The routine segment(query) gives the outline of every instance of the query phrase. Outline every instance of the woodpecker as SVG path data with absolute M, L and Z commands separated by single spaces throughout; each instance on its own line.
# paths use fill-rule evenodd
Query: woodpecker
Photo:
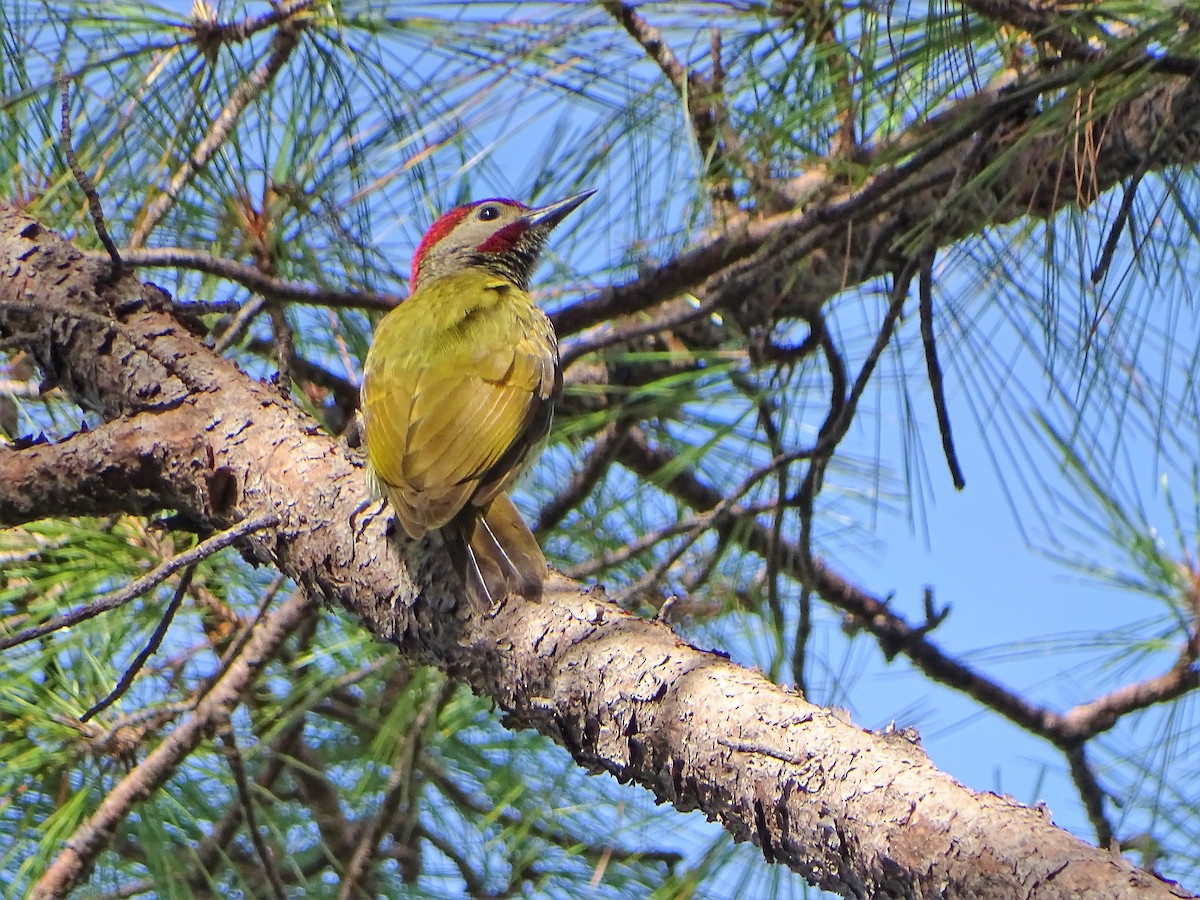
M 456 207 L 439 218 L 425 234 L 413 256 L 409 297 L 380 320 L 366 359 L 361 396 L 371 493 L 388 501 L 405 533 L 414 540 L 437 529 L 470 596 L 489 607 L 512 592 L 530 600 L 540 600 L 546 571 L 545 556 L 507 494 L 547 434 L 561 378 L 557 340 L 550 321 L 529 296 L 529 281 L 550 232 L 595 191 L 589 190 L 535 209 L 510 199 L 491 198 Z

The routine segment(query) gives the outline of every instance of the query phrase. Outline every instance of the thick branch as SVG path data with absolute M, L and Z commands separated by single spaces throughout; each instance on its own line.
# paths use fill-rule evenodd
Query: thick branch
M 1160 703 L 1169 702 L 1200 685 L 1200 672 L 1195 671 L 1196 638 L 1187 643 L 1175 664 L 1165 674 L 1126 686 L 1062 713 L 1032 702 L 950 655 L 929 638 L 926 627 L 912 625 L 887 604 L 819 560 L 815 560 L 808 574 L 803 569 L 803 549 L 789 544 L 777 551 L 776 536 L 768 526 L 751 521 L 734 530 L 735 537 L 749 550 L 765 559 L 778 558 L 782 569 L 797 582 L 807 579 L 825 601 L 852 616 L 855 623 L 872 634 L 888 658 L 903 652 L 927 677 L 961 692 L 1062 749 L 1070 751 L 1088 739 L 1111 728 L 1122 715 Z M 673 454 L 651 446 L 640 429 L 632 429 L 620 448 L 617 460 L 636 474 L 652 479 L 666 468 L 676 472 L 672 478 L 658 485 L 699 512 L 717 509 L 727 498 L 687 470 L 679 471 Z
M 84 372 L 96 377 L 90 400 L 107 411 L 161 413 L 161 371 L 181 390 L 169 408 L 190 411 L 213 451 L 213 465 L 228 470 L 231 501 L 211 510 L 183 510 L 220 527 L 240 518 L 276 514 L 282 523 L 270 537 L 250 539 L 258 554 L 304 586 L 307 596 L 342 607 L 414 661 L 433 663 L 494 700 L 514 727 L 534 727 L 561 743 L 581 765 L 636 782 L 682 810 L 701 809 L 740 839 L 755 841 L 768 860 L 788 865 L 814 882 L 850 896 L 916 896 L 1162 897 L 1187 895 L 1052 826 L 1039 812 L 990 794 L 973 794 L 939 771 L 905 738 L 867 733 L 721 657 L 684 644 L 662 623 L 644 621 L 558 577 L 550 580 L 544 603 L 505 602 L 483 619 L 461 608 L 458 585 L 436 544 L 388 544 L 385 517 L 364 512 L 365 479 L 345 450 L 270 386 L 259 384 L 200 344 L 128 281 L 102 286 L 93 267 L 16 213 L 0 211 L 0 336 L 49 353 L 64 321 L 85 318 L 97 329 L 105 311 L 123 310 L 106 336 L 122 335 L 128 353 L 55 354 L 63 385 L 85 385 Z M 84 847 L 74 843 L 43 881 L 44 889 L 68 890 L 85 875 L 85 860 L 128 813 L 135 796 L 115 791 L 93 818 Z M 199 738 L 202 717 L 196 714 L 134 772 L 152 765 L 130 788 L 141 792 L 158 786 L 167 763 Z M 243 671 L 234 667 L 202 704 L 214 714 L 225 708 Z
M 104 424 L 97 430 L 79 433 L 59 443 L 36 443 L 21 450 L 0 448 L 0 528 L 52 516 L 106 515 L 121 512 L 146 516 L 169 506 L 211 507 L 211 487 L 219 487 L 220 476 L 206 461 L 204 435 L 194 432 L 194 417 L 187 412 L 169 411 L 159 415 L 145 414 Z
M 561 336 L 662 303 L 691 287 L 705 304 L 712 300 L 741 322 L 768 329 L 781 319 L 802 316 L 844 289 L 900 267 L 908 250 L 896 241 L 919 231 L 926 246 L 941 247 L 988 228 L 1029 216 L 1047 218 L 1069 206 L 1088 206 L 1103 192 L 1138 173 L 1194 163 L 1200 158 L 1200 80 L 1178 77 L 1145 78 L 1143 92 L 1116 100 L 1111 111 L 1085 123 L 1063 112 L 1083 76 L 1066 69 L 1041 80 L 969 97 L 925 126 L 915 127 L 894 145 L 877 147 L 870 156 L 878 160 L 913 154 L 896 166 L 876 162 L 877 172 L 864 185 L 850 191 L 828 179 L 801 178 L 805 197 L 821 197 L 803 208 L 729 230 L 628 283 L 610 288 L 559 312 L 554 319 Z M 1114 61 L 1105 81 L 1093 70 L 1089 90 L 1119 91 L 1139 74 L 1132 64 Z M 969 185 L 951 197 L 956 185 Z M 986 170 L 986 184 L 975 181 Z

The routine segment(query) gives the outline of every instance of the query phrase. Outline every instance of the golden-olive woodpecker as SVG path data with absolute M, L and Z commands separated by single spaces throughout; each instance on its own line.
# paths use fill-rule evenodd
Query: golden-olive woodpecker
M 362 407 L 370 489 L 389 501 L 403 530 L 414 540 L 437 528 L 467 589 L 479 602 L 494 603 L 512 592 L 533 600 L 541 597 L 546 568 L 543 553 L 507 494 L 531 452 L 546 436 L 561 378 L 557 340 L 549 320 L 528 295 L 529 280 L 550 231 L 594 192 L 589 190 L 536 209 L 509 199 L 490 199 L 459 206 L 439 218 L 423 237 L 413 258 L 409 297 L 381 320 L 367 356 L 362 387 Z

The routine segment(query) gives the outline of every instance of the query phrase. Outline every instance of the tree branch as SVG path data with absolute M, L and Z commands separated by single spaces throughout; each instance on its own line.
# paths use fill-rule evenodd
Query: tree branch
M 959 691 L 1000 714 L 1022 728 L 1045 739 L 1066 751 L 1111 728 L 1122 715 L 1175 699 L 1200 685 L 1200 671 L 1194 670 L 1200 638 L 1191 637 L 1168 673 L 1123 687 L 1062 713 L 1032 702 L 948 654 L 928 637 L 926 625 L 913 626 L 884 602 L 833 569 L 818 558 L 812 564 L 808 582 L 828 603 L 852 616 L 855 624 L 873 634 L 888 659 L 902 652 L 929 678 Z M 727 498 L 686 469 L 680 472 L 671 453 L 651 446 L 639 429 L 631 429 L 619 452 L 618 461 L 636 473 L 651 479 L 667 467 L 676 473 L 668 481 L 659 481 L 659 486 L 701 513 L 727 503 Z M 743 524 L 734 534 L 748 550 L 766 559 L 771 557 L 774 538 L 770 529 L 755 520 Z M 781 555 L 781 565 L 792 579 L 804 582 L 803 548 L 788 544 Z
M 393 295 L 335 289 L 289 282 L 265 273 L 252 265 L 235 260 L 216 256 L 206 251 L 173 247 L 128 249 L 122 251 L 122 263 L 133 268 L 168 268 L 199 272 L 215 276 L 240 285 L 269 299 L 309 305 L 318 305 L 339 308 L 389 310 L 398 304 L 402 298 Z
M 168 410 L 161 414 L 143 414 L 102 424 L 99 428 L 75 434 L 57 443 L 40 442 L 18 449 L 0 448 L 0 527 L 8 527 L 50 516 L 97 516 L 124 512 L 140 516 L 158 512 L 178 501 L 190 507 L 211 508 L 221 502 L 221 474 L 208 463 L 204 436 L 194 432 L 194 420 L 187 413 Z
M 1014 893 L 1037 889 L 1040 896 L 1168 897 L 1185 894 L 1056 828 L 1037 812 L 995 795 L 972 793 L 939 771 L 907 740 L 867 733 L 721 657 L 684 644 L 665 624 L 640 620 L 560 577 L 549 579 L 543 604 L 506 601 L 480 619 L 460 600 L 461 588 L 436 542 L 388 542 L 385 516 L 363 516 L 366 487 L 359 465 L 294 404 L 203 346 L 130 280 L 103 285 L 96 267 L 18 213 L 0 209 L 0 334 L 56 363 L 62 383 L 112 416 L 159 408 L 165 392 L 213 450 L 212 465 L 228 471 L 229 501 L 213 509 L 185 508 L 182 512 L 221 527 L 236 518 L 278 515 L 276 531 L 250 539 L 253 554 L 297 581 L 303 590 L 263 622 L 242 653 L 190 717 L 113 790 L 40 881 L 35 897 L 66 892 L 79 881 L 136 799 L 155 789 L 236 699 L 254 673 L 319 599 L 348 610 L 412 661 L 434 664 L 496 702 L 510 727 L 533 727 L 561 743 L 581 765 L 636 782 L 681 810 L 702 809 L 739 839 L 754 840 L 768 859 L 788 865 L 823 887 L 850 895 L 919 896 L 949 889 L 964 896 L 993 896 L 1003 883 Z M 96 322 L 107 314 L 128 340 L 119 354 L 103 343 L 63 353 L 76 334 L 62 322 Z
M 942 247 L 985 228 L 1029 216 L 1046 218 L 1071 205 L 1086 206 L 1111 187 L 1145 170 L 1144 161 L 1152 157 L 1155 171 L 1200 160 L 1200 122 L 1193 112 L 1200 104 L 1200 80 L 1174 76 L 1142 79 L 1146 88 L 1132 97 L 1106 98 L 1113 108 L 1084 121 L 1061 112 L 1074 95 L 1078 71 L 1066 67 L 1047 76 L 969 97 L 889 145 L 874 147 L 866 161 L 878 171 L 860 187 L 846 190 L 830 178 L 815 187 L 805 178 L 805 194 L 823 198 L 803 208 L 727 229 L 715 238 L 622 285 L 610 287 L 556 313 L 553 320 L 561 338 L 607 320 L 653 307 L 688 289 L 738 320 L 769 329 L 781 319 L 800 317 L 840 291 L 902 266 L 907 248 L 893 245 L 897 237 L 919 229 L 928 248 Z M 1149 63 L 1111 59 L 1090 69 L 1091 91 L 1123 80 Z M 1085 172 L 1086 191 L 1063 190 L 1062 172 Z M 1071 139 L 1083 127 L 1094 136 L 1090 143 Z M 976 183 L 986 169 L 987 182 Z M 973 185 L 968 192 L 954 186 Z

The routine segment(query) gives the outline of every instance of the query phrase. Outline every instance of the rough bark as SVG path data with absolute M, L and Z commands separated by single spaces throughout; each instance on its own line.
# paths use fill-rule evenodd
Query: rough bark
M 33 472 L 0 492 L 0 524 L 20 523 L 34 516 L 114 509 L 123 490 L 133 511 L 172 508 L 200 529 L 220 529 L 248 516 L 276 513 L 280 526 L 245 542 L 247 557 L 276 566 L 325 603 L 347 611 L 410 659 L 438 666 L 499 705 L 511 727 L 533 727 L 562 744 L 582 766 L 638 783 L 681 810 L 701 809 L 740 839 L 754 841 L 769 861 L 783 863 L 822 886 L 851 897 L 1109 897 L 1192 896 L 1053 826 L 1045 813 L 996 795 L 972 793 L 945 775 L 903 734 L 872 734 L 726 660 L 683 643 L 663 624 L 637 619 L 577 584 L 555 577 L 542 604 L 508 603 L 482 617 L 458 605 L 457 586 L 436 543 L 389 544 L 386 515 L 371 514 L 359 461 L 271 385 L 257 382 L 205 347 L 171 313 L 169 297 L 128 277 L 108 284 L 107 269 L 16 211 L 0 209 L 0 339 L 31 352 L 51 379 L 110 423 L 53 444 L 0 451 L 0 473 Z M 111 825 L 94 831 L 97 842 L 111 835 Z M 57 460 L 67 477 L 49 475 Z

